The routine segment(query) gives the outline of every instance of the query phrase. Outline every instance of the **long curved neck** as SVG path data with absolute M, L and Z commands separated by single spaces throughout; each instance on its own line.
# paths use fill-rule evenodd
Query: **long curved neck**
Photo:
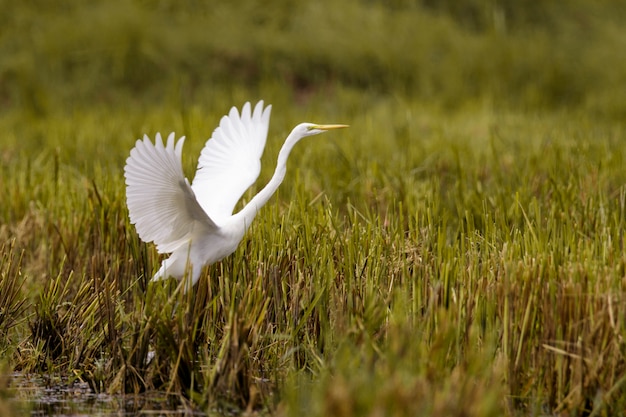
M 295 128 L 289 135 L 285 141 L 278 155 L 276 168 L 272 177 L 265 187 L 260 192 L 255 195 L 249 203 L 244 206 L 237 216 L 242 216 L 245 224 L 246 229 L 250 226 L 254 218 L 258 212 L 267 202 L 271 198 L 282 182 L 286 173 L 286 166 L 289 155 L 295 145 L 303 136 L 296 133 Z

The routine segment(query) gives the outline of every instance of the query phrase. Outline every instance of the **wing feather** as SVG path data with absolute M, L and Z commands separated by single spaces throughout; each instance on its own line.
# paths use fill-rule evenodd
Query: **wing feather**
M 191 233 L 198 223 L 210 229 L 218 228 L 198 203 L 192 189 L 183 174 L 181 160 L 182 149 L 185 138 L 181 137 L 176 144 L 174 132 L 170 134 L 164 146 L 161 136 L 158 132 L 153 145 L 149 137 L 144 135 L 143 140 L 138 140 L 126 162 L 125 170 L 127 202 L 131 223 L 135 225 L 138 233 L 143 241 L 156 243 L 159 253 L 168 253 L 173 251 L 183 242 L 189 239 Z
M 259 175 L 261 167 L 260 160 L 266 143 L 271 109 L 271 105 L 264 107 L 263 101 L 259 101 L 252 111 L 250 102 L 245 103 L 240 114 L 235 107 L 231 108 L 228 115 L 224 116 L 201 152 L 195 178 L 191 186 L 197 198 L 200 205 L 209 216 L 217 222 L 230 216 L 236 204 L 246 190 L 255 182 Z

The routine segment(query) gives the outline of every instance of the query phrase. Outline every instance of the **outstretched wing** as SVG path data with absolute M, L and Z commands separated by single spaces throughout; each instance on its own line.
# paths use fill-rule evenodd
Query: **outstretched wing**
M 174 132 L 170 134 L 164 147 L 161 135 L 157 133 L 154 145 L 147 136 L 137 141 L 126 162 L 125 170 L 127 202 L 131 223 L 135 224 L 138 234 L 143 241 L 156 243 L 159 253 L 168 253 L 173 251 L 184 241 L 189 238 L 194 227 L 198 222 L 211 229 L 217 226 L 200 206 L 182 170 L 181 153 L 185 137 L 180 138 L 176 144 Z
M 259 101 L 252 112 L 250 103 L 245 103 L 240 114 L 234 106 L 227 116 L 223 117 L 202 151 L 200 156 L 196 175 L 191 186 L 201 206 L 211 218 L 218 222 L 230 216 L 237 202 L 243 194 L 255 181 L 259 175 L 261 167 L 260 160 L 265 146 L 268 130 L 271 106 L 263 107 L 263 101 Z

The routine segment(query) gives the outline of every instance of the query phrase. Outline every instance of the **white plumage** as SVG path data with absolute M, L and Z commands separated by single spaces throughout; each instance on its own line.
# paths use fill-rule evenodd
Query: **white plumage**
M 201 152 L 195 178 L 192 184 L 184 177 L 181 161 L 184 136 L 176 142 L 174 133 L 170 133 L 164 145 L 161 135 L 157 132 L 154 145 L 147 136 L 137 141 L 126 162 L 125 170 L 127 202 L 131 223 L 135 224 L 137 232 L 143 241 L 156 243 L 158 253 L 171 253 L 154 276 L 155 280 L 170 276 L 180 279 L 189 275 L 192 284 L 196 283 L 204 266 L 220 260 L 234 252 L 258 211 L 274 193 L 284 178 L 287 158 L 294 145 L 302 138 L 346 125 L 319 125 L 304 123 L 297 125 L 287 138 L 279 154 L 275 173 L 267 185 L 237 214 L 232 214 L 234 207 L 243 194 L 257 179 L 261 168 L 260 160 L 264 149 L 268 131 L 271 106 L 264 107 L 261 100 L 252 110 L 249 102 L 244 105 L 240 114 L 234 107 L 224 116 Z

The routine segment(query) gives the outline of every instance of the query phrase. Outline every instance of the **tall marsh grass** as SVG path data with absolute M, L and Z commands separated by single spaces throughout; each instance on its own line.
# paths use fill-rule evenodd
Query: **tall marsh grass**
M 115 138 L 116 148 L 103 152 L 97 113 L 76 115 L 75 135 L 61 136 L 67 120 L 47 118 L 50 144 L 81 136 L 86 139 L 62 158 L 60 148 L 27 149 L 38 129 L 26 129 L 22 147 L 14 146 L 12 158 L 3 158 L 3 195 L 14 196 L 3 205 L 3 331 L 8 335 L 5 353 L 15 370 L 69 375 L 86 382 L 97 392 L 144 394 L 162 392 L 199 409 L 267 410 L 283 414 L 344 415 L 496 415 L 543 411 L 612 412 L 624 407 L 623 284 L 624 271 L 623 230 L 626 202 L 623 127 L 565 114 L 529 115 L 496 111 L 484 105 L 449 114 L 406 101 L 373 99 L 364 111 L 355 111 L 350 92 L 337 91 L 339 110 L 330 114 L 321 108 L 313 120 L 350 122 L 347 132 L 306 142 L 294 152 L 283 187 L 263 211 L 235 254 L 207 270 L 193 293 L 184 293 L 174 284 L 148 284 L 158 260 L 154 248 L 139 241 L 126 215 L 122 174 L 123 160 L 135 137 Z M 190 128 L 184 168 L 190 173 L 205 136 L 218 121 L 215 107 L 190 109 L 185 117 L 174 118 L 167 127 L 179 131 L 186 122 Z M 268 178 L 282 136 L 294 122 L 283 116 L 278 96 L 261 182 Z M 126 124 L 127 114 L 106 111 L 111 132 Z M 162 126 L 161 109 L 145 114 L 145 125 Z M 319 107 L 325 97 L 313 98 L 309 108 Z M 5 122 L 4 130 L 16 132 L 15 125 Z M 73 159 L 93 162 L 74 165 Z

